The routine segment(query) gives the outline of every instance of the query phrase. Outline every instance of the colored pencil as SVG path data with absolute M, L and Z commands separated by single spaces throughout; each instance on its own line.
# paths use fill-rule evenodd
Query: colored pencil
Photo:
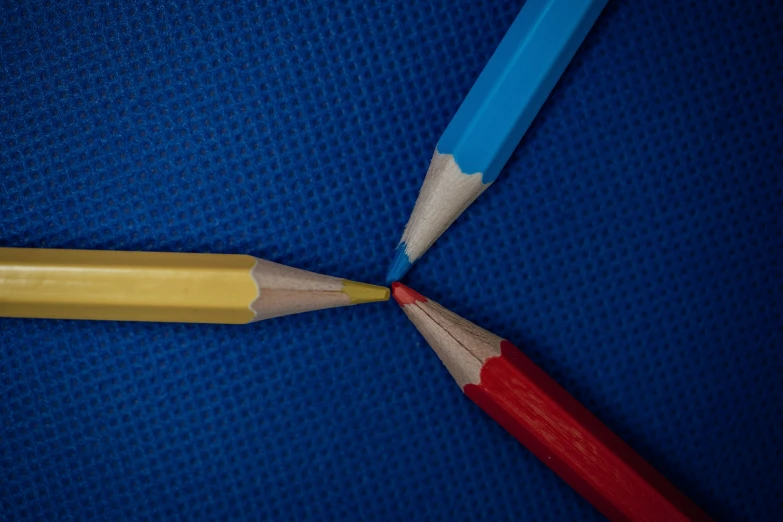
M 608 0 L 527 0 L 520 12 L 483 70 L 439 140 L 421 189 L 387 275 L 387 283 L 399 280 L 457 218 L 497 177 L 602 10 Z
M 376 301 L 386 301 L 390 297 L 388 288 L 360 283 L 285 266 L 246 255 L 75 250 L 0 248 L 0 317 L 37 318 L 218 323 L 239 324 L 308 311 Z
M 710 520 L 709 516 L 677 489 L 553 380 L 509 342 L 469 322 L 400 283 L 393 283 L 392 294 L 405 313 L 437 354 L 464 393 L 610 520 L 662 521 Z

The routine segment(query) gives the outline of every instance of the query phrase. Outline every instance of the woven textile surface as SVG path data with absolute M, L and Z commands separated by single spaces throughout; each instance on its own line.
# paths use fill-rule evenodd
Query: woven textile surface
M 717 520 L 779 521 L 783 506 L 781 387 L 783 336 L 783 6 L 780 2 L 611 0 L 499 178 L 415 266 L 405 281 L 412 288 L 514 343 Z M 17 0 L 0 7 L 0 246 L 245 253 L 310 270 L 380 285 L 415 199 L 437 139 L 523 3 L 480 0 L 279 2 L 172 0 L 168 2 Z M 0 319 L 0 520 L 268 519 L 273 520 L 601 520 L 599 514 L 465 397 L 421 337 L 393 302 L 283 317 L 246 326 Z

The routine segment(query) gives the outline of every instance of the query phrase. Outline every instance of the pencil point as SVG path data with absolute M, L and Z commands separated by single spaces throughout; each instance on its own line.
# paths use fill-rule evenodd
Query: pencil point
M 352 304 L 358 304 L 372 302 L 386 301 L 390 298 L 390 293 L 389 289 L 384 287 L 362 283 L 347 280 L 343 280 L 342 292 L 349 296 Z
M 390 268 L 387 274 L 386 280 L 387 284 L 390 284 L 397 281 L 403 277 L 408 271 L 411 268 L 412 264 L 406 252 L 406 245 L 404 242 L 399 244 L 396 249 L 394 258 Z
M 416 302 L 426 302 L 427 300 L 425 297 L 401 283 L 396 282 L 391 284 L 392 290 L 392 295 L 399 305 L 402 306 L 415 303 Z

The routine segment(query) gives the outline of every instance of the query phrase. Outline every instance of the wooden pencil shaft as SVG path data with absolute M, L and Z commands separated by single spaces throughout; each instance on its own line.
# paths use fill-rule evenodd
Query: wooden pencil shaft
M 386 299 L 389 290 L 293 268 L 244 255 L 0 248 L 0 316 L 36 318 L 196 322 L 240 324 L 287 314 Z
M 439 139 L 422 186 L 387 273 L 387 283 L 400 280 L 412 266 L 471 204 L 494 182 L 604 7 L 608 0 L 527 0 Z
M 553 380 L 510 343 L 464 319 L 399 283 L 392 285 L 394 297 L 440 358 L 464 393 L 606 516 L 612 520 L 656 521 L 661 520 L 711 520 L 708 516 Z

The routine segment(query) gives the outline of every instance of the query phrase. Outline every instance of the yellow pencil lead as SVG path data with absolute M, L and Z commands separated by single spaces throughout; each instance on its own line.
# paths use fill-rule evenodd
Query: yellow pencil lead
M 388 288 L 379 286 L 356 282 L 348 280 L 343 280 L 342 292 L 348 295 L 351 299 L 351 303 L 356 304 L 383 301 L 387 301 L 390 296 L 390 291 Z

